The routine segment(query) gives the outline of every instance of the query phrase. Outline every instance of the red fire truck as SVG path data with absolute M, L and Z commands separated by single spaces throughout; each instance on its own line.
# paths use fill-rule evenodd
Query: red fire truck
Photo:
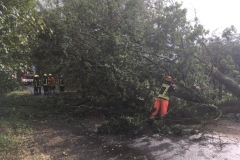
M 35 74 L 33 70 L 28 70 L 24 72 L 23 72 L 21 76 L 21 82 L 24 84 L 31 84 L 33 82 L 34 74 Z

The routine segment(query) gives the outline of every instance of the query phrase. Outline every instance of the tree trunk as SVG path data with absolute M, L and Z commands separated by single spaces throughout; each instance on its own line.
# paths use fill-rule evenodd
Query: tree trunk
M 175 91 L 177 92 L 173 92 L 170 94 L 176 97 L 180 98 L 187 101 L 198 103 L 204 103 L 204 98 L 200 96 L 199 95 L 194 93 L 192 94 L 186 92 L 184 93 L 179 90 Z
M 213 71 L 213 74 L 215 78 L 216 79 L 222 84 L 233 94 L 237 97 L 240 98 L 240 85 L 228 77 L 224 75 L 218 70 L 217 69 L 214 73 Z
M 222 74 L 219 70 L 215 69 L 212 74 L 213 74 L 214 78 L 220 82 L 222 84 L 234 95 L 238 98 L 240 99 L 240 85 L 233 80 L 226 76 Z M 208 63 L 206 61 L 199 57 L 195 56 L 200 62 L 206 65 L 208 65 Z

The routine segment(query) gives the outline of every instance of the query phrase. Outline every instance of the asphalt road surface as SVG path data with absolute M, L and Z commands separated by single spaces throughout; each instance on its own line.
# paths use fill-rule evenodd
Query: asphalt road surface
M 32 94 L 34 94 L 34 89 L 32 85 L 25 85 L 26 90 L 30 92 Z M 43 87 L 41 88 L 42 96 L 44 94 Z M 59 90 L 57 89 L 55 89 L 55 93 L 59 93 Z
M 55 134 L 57 133 L 59 142 L 51 135 L 43 135 L 45 141 L 51 143 L 47 154 L 51 155 L 54 152 L 50 151 L 61 145 L 60 152 L 67 151 L 69 154 L 65 157 L 61 157 L 55 155 L 53 159 L 72 160 L 240 160 L 240 145 L 237 139 L 228 138 L 219 131 L 214 133 L 207 132 L 203 134 L 202 133 L 190 136 L 175 136 L 171 135 L 167 136 L 163 136 L 156 134 L 148 134 L 135 136 L 131 135 L 100 135 L 94 132 L 92 128 L 96 127 L 95 121 L 83 120 L 79 122 L 69 124 L 68 129 L 63 123 L 55 122 L 50 123 Z M 53 133 L 47 130 L 47 134 Z M 72 134 L 67 134 L 64 130 L 69 132 Z M 74 143 L 65 143 L 73 141 L 74 139 Z M 45 138 L 49 136 L 49 140 Z M 83 127 L 79 124 L 84 124 Z M 240 127 L 238 123 L 238 130 Z
M 92 148 L 91 143 L 87 142 L 84 146 L 88 146 L 92 149 L 94 154 L 87 154 L 88 159 L 105 160 L 112 160 L 125 159 L 123 155 L 129 153 L 133 154 L 132 159 L 155 160 L 240 160 L 240 123 L 228 121 L 228 123 L 222 124 L 220 123 L 210 127 L 211 132 L 201 133 L 196 135 L 188 136 L 163 136 L 156 134 L 149 134 L 133 137 L 135 136 L 129 136 L 131 137 L 108 135 L 104 136 L 104 140 L 107 144 L 102 150 L 102 139 L 98 144 L 94 139 L 90 140 L 96 144 L 96 149 Z M 33 88 L 30 84 L 25 86 L 29 92 L 33 93 Z M 67 129 L 69 130 L 72 129 L 75 131 L 80 128 L 75 128 L 73 126 Z M 77 135 L 84 137 L 85 133 L 81 135 L 81 128 Z M 78 150 L 79 156 L 84 156 L 85 152 L 80 153 L 80 150 Z M 65 159 L 76 159 L 69 156 Z M 108 155 L 112 152 L 113 152 L 112 157 Z M 106 148 L 110 150 L 105 153 Z M 122 146 L 120 150 L 117 146 Z M 99 151 L 98 157 L 97 159 L 96 155 Z M 81 140 L 81 146 L 84 141 Z M 77 159 L 86 159 L 82 157 Z M 55 123 L 54 127 L 58 126 Z M 78 145 L 73 148 L 79 147 Z M 119 156 L 113 156 L 114 155 L 121 155 Z M 60 126 L 63 127 L 62 123 Z M 71 137 L 69 136 L 63 136 L 66 137 Z M 55 91 L 59 92 L 58 90 Z

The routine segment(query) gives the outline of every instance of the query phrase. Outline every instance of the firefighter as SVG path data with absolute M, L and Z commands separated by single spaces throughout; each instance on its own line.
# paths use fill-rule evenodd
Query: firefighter
M 38 82 L 38 75 L 34 75 L 33 83 L 34 91 L 34 95 L 38 95 L 38 85 L 39 87 Z
M 38 94 L 42 95 L 40 94 L 42 94 L 41 90 L 42 82 L 39 77 L 39 74 L 37 78 L 38 80 Z
M 44 96 L 45 95 L 49 94 L 49 81 L 47 75 L 48 74 L 44 74 L 44 75 L 42 83 L 44 92 Z
M 60 92 L 64 92 L 65 86 L 65 81 L 62 75 L 61 75 L 58 81 L 59 88 Z
M 48 77 L 49 83 L 49 89 L 50 93 L 55 93 L 55 85 L 56 81 L 54 77 L 53 78 L 52 74 L 49 74 L 49 79 Z
M 176 85 L 171 83 L 172 78 L 169 76 L 168 75 L 165 79 L 165 83 L 163 83 L 160 89 L 159 94 L 156 98 L 154 104 L 153 109 L 152 107 L 152 112 L 148 122 L 152 123 L 156 117 L 160 115 L 162 117 L 166 115 L 168 107 L 169 101 L 169 93 L 175 91 L 176 87 Z

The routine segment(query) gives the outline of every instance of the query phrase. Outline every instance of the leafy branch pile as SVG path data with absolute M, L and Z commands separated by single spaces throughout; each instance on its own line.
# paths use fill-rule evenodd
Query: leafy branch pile
M 17 70 L 19 75 L 24 66 L 35 64 L 40 77 L 45 73 L 52 73 L 57 79 L 59 75 L 64 75 L 67 81 L 66 88 L 74 88 L 80 93 L 82 99 L 90 100 L 93 104 L 103 108 L 118 111 L 120 115 L 136 117 L 134 110 L 143 115 L 148 115 L 154 99 L 165 76 L 170 75 L 179 88 L 174 96 L 179 98 L 172 99 L 170 108 L 175 108 L 168 113 L 180 118 L 184 116 L 189 117 L 199 114 L 216 116 L 212 112 L 217 110 L 213 107 L 225 101 L 240 98 L 240 90 L 238 85 L 240 81 L 239 72 L 240 60 L 240 37 L 235 28 L 231 26 L 223 31 L 222 35 L 210 34 L 199 22 L 197 18 L 188 21 L 186 17 L 187 10 L 182 8 L 182 5 L 176 2 L 167 0 L 104 0 L 100 1 L 92 0 L 59 0 L 39 1 L 32 0 L 24 2 L 14 1 L 9 2 L 5 0 L 0 3 L 1 21 L 2 26 L 0 32 L 4 35 L 0 38 L 1 52 L 0 64 L 5 72 L 11 69 Z M 131 111 L 130 115 L 126 114 L 128 106 Z

